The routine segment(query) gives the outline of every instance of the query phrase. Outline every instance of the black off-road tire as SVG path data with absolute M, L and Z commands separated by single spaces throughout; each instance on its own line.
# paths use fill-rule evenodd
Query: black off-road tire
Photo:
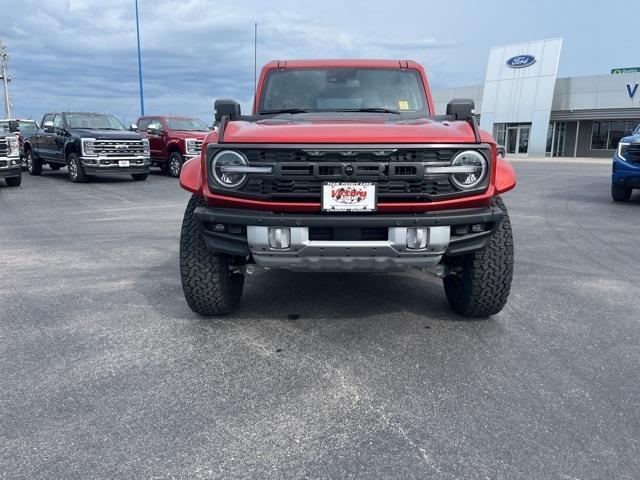
M 41 175 L 43 165 L 41 160 L 35 157 L 32 150 L 30 149 L 26 151 L 26 156 L 27 170 L 30 175 L 37 176 Z
M 179 151 L 173 151 L 169 156 L 166 166 L 166 170 L 165 170 L 167 174 L 174 178 L 179 178 L 182 166 L 184 162 L 184 159 L 182 155 Z
M 136 173 L 131 175 L 134 181 L 143 181 L 147 179 L 149 174 L 147 173 Z
M 621 187 L 612 183 L 611 188 L 611 194 L 614 201 L 619 202 L 627 202 L 630 200 L 632 193 L 632 189 Z
M 80 159 L 76 153 L 70 153 L 67 158 L 68 166 L 68 172 L 70 180 L 75 183 L 84 183 L 88 181 L 88 177 L 85 172 Z
M 211 251 L 206 246 L 202 237 L 199 226 L 193 214 L 196 207 L 205 205 L 204 197 L 193 195 L 189 201 L 184 216 L 181 233 L 180 248 L 180 270 L 183 289 L 186 300 L 191 310 L 203 316 L 218 316 L 232 313 L 237 307 L 241 299 L 245 276 L 231 271 L 229 267 L 232 261 L 231 257 Z
M 17 176 L 19 177 L 11 177 L 5 178 L 5 179 L 7 186 L 12 187 L 17 187 L 21 185 L 22 180 L 22 176 Z
M 454 272 L 443 279 L 445 292 L 450 305 L 455 312 L 465 317 L 480 318 L 485 318 L 500 312 L 506 304 L 512 283 L 514 250 L 511 226 L 506 208 L 501 198 L 497 197 L 492 203 L 503 210 L 504 214 L 502 221 L 489 238 L 486 246 L 483 250 L 462 256 L 445 258 L 445 262 Z
M 49 166 L 51 170 L 56 171 L 60 170 L 62 167 L 62 165 L 53 163 L 50 163 Z

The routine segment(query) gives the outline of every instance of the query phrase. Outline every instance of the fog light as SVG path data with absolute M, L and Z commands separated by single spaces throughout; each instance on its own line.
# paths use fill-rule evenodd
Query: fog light
M 484 225 L 482 224 L 474 224 L 473 226 L 472 224 L 471 231 L 474 232 L 480 232 L 484 231 Z
M 227 227 L 223 224 L 222 224 L 216 223 L 218 224 L 214 224 L 214 229 L 212 229 L 216 232 L 224 232 L 226 228 Z
M 417 250 L 426 248 L 427 244 L 428 236 L 428 228 L 407 228 L 407 249 Z
M 269 227 L 268 235 L 269 239 L 269 244 L 271 248 L 276 249 L 287 249 L 290 247 L 291 239 L 291 235 L 290 228 L 286 227 Z

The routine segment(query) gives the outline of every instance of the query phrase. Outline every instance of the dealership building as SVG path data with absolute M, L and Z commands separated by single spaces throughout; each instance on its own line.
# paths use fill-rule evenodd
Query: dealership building
M 575 77 L 556 78 L 562 43 L 562 38 L 492 48 L 490 53 L 484 84 L 433 91 L 436 113 L 445 114 L 447 102 L 455 98 L 472 98 L 475 102 L 477 115 L 482 129 L 492 132 L 498 143 L 504 145 L 509 156 L 611 157 L 620 139 L 634 131 L 640 123 L 640 69 L 614 69 L 611 74 Z

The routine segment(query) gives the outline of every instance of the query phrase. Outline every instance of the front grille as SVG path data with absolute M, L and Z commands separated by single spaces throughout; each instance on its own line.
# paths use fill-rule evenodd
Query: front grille
M 113 157 L 123 157 L 139 155 L 144 155 L 143 141 L 139 140 L 96 140 L 94 144 L 94 150 L 97 155 Z
M 7 168 L 9 166 L 9 162 L 6 160 L 0 160 L 0 168 Z
M 203 141 L 201 140 L 196 140 L 195 143 L 195 147 L 196 153 L 200 154 L 200 153 L 202 149 Z
M 388 228 L 370 227 L 355 228 L 347 227 L 309 227 L 309 240 L 316 241 L 384 241 L 388 240 Z
M 425 168 L 432 166 L 447 166 L 458 151 L 469 147 L 449 148 L 410 148 L 381 146 L 379 151 L 366 146 L 342 150 L 313 147 L 252 148 L 243 146 L 234 148 L 243 151 L 250 166 L 271 166 L 274 173 L 251 173 L 239 189 L 233 190 L 233 194 L 262 200 L 320 201 L 323 184 L 327 182 L 371 182 L 376 184 L 378 200 L 386 202 L 426 201 L 477 193 L 487 187 L 486 180 L 478 189 L 471 192 L 461 192 L 454 187 L 447 173 L 427 174 Z M 210 161 L 219 147 L 212 145 L 207 155 Z M 490 151 L 483 145 L 485 155 L 490 159 Z M 212 189 L 219 189 L 212 183 Z
M 0 156 L 7 156 L 8 152 L 8 144 L 6 140 L 4 139 L 0 139 Z
M 640 163 L 640 143 L 634 143 L 629 146 L 629 161 L 635 163 Z

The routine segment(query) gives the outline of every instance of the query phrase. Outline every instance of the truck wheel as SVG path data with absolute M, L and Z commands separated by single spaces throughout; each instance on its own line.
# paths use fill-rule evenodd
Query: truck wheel
M 60 169 L 62 166 L 63 165 L 52 163 L 50 163 L 49 166 L 51 170 L 56 171 L 60 170 Z
M 611 194 L 614 201 L 619 202 L 626 202 L 630 200 L 632 193 L 632 189 L 624 188 L 614 184 L 611 184 Z
M 483 250 L 466 255 L 451 257 L 446 260 L 447 265 L 453 270 L 443 281 L 446 295 L 450 305 L 454 311 L 463 316 L 485 318 L 500 312 L 506 304 L 510 291 L 513 273 L 513 258 L 514 252 L 511 226 L 507 211 L 502 199 L 498 197 L 494 200 L 494 204 L 503 210 L 504 216 L 500 224 L 488 240 L 487 245 Z
M 134 181 L 142 181 L 146 180 L 149 174 L 147 173 L 135 173 L 137 174 L 132 174 L 132 177 Z
M 82 183 L 86 182 L 88 178 L 81 164 L 79 157 L 75 153 L 71 153 L 68 157 L 68 173 L 70 178 L 72 182 L 77 183 Z
M 27 169 L 30 175 L 37 176 L 41 175 L 42 169 L 42 161 L 35 157 L 31 149 L 29 149 L 26 154 Z
M 180 172 L 182 167 L 183 161 L 183 157 L 180 152 L 175 151 L 170 154 L 167 165 L 167 172 L 171 177 L 178 178 L 180 177 Z
M 5 178 L 6 184 L 10 187 L 17 187 L 21 185 L 22 177 L 20 176 L 18 177 L 11 177 Z
M 183 291 L 187 302 L 191 310 L 203 316 L 216 316 L 231 313 L 237 308 L 241 298 L 244 281 L 244 276 L 230 270 L 231 257 L 216 253 L 207 248 L 201 235 L 199 227 L 193 214 L 196 207 L 205 205 L 204 197 L 193 195 L 189 201 L 184 216 L 181 232 L 180 249 L 180 268 Z

